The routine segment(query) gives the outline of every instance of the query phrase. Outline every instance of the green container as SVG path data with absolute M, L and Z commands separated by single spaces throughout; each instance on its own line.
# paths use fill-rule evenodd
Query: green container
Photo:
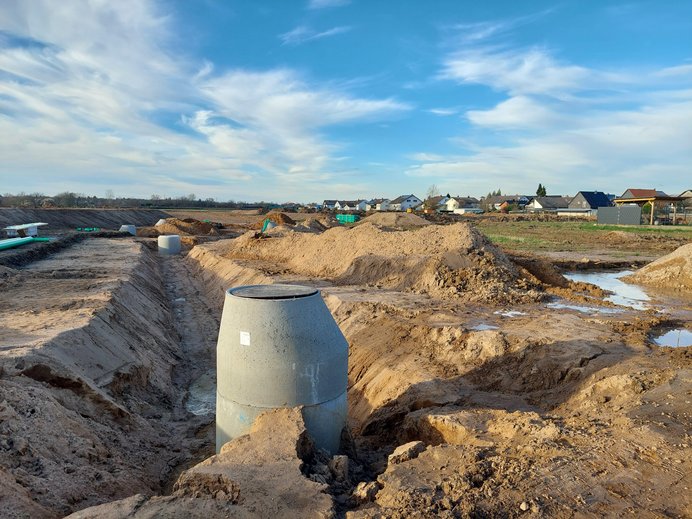
M 360 217 L 358 215 L 350 214 L 338 214 L 337 213 L 336 218 L 339 222 L 343 224 L 346 223 L 354 223 L 358 221 Z

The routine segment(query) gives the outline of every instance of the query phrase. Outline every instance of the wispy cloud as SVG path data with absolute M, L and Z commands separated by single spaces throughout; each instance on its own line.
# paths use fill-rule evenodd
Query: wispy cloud
M 309 0 L 308 5 L 308 9 L 321 9 L 334 7 L 338 7 L 350 4 L 352 0 Z
M 328 29 L 324 31 L 317 31 L 305 26 L 301 25 L 288 32 L 279 35 L 279 39 L 282 41 L 282 45 L 299 45 L 307 42 L 321 39 L 346 33 L 353 29 L 349 26 L 339 26 Z
M 470 126 L 465 132 L 459 131 L 458 152 L 444 155 L 421 153 L 409 157 L 414 162 L 407 170 L 408 176 L 435 179 L 440 182 L 483 190 L 489 177 L 505 191 L 522 190 L 535 179 L 540 179 L 555 192 L 569 192 L 576 179 L 584 189 L 624 190 L 624 185 L 660 186 L 666 177 L 678 184 L 689 175 L 689 164 L 692 158 L 692 68 L 687 64 L 648 70 L 604 70 L 583 66 L 556 58 L 553 52 L 543 47 L 518 47 L 492 41 L 492 36 L 513 25 L 494 22 L 467 27 L 470 32 L 460 50 L 451 50 L 443 59 L 438 79 L 454 81 L 463 89 L 466 85 L 484 85 L 505 98 L 484 109 L 468 110 L 463 114 Z
M 531 14 L 508 19 L 474 22 L 459 23 L 452 26 L 451 27 L 458 39 L 465 43 L 477 43 L 491 38 L 495 38 L 514 30 L 521 26 L 535 22 L 555 12 L 556 8 L 550 8 Z
M 460 112 L 456 109 L 450 108 L 434 108 L 427 110 L 430 113 L 440 116 L 450 116 L 458 113 Z
M 128 193 L 142 196 L 194 192 L 199 196 L 253 197 L 256 193 L 283 192 L 283 196 L 303 198 L 311 192 L 319 193 L 331 179 L 342 154 L 334 155 L 348 143 L 332 143 L 323 133 L 332 125 L 382 119 L 410 108 L 394 99 L 371 99 L 354 96 L 339 87 L 312 82 L 290 69 L 247 70 L 221 69 L 210 62 L 198 62 L 180 56 L 171 17 L 159 11 L 160 3 L 134 0 L 105 3 L 83 2 L 17 1 L 4 2 L 0 17 L 0 91 L 0 175 L 30 176 L 48 193 L 67 189 L 99 191 L 99 186 L 115 188 L 121 184 L 128 185 Z

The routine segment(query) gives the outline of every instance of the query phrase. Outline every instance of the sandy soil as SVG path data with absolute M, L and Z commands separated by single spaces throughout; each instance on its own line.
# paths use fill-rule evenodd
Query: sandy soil
M 195 371 L 186 369 L 188 356 L 195 354 L 195 364 L 202 368 L 211 362 L 210 351 L 218 325 L 215 321 L 201 333 L 195 329 L 187 335 L 183 329 L 186 319 L 173 321 L 178 291 L 189 292 L 177 284 L 190 276 L 177 276 L 150 251 L 132 240 L 94 239 L 84 241 L 0 278 L 0 432 L 0 475 L 8 483 L 0 488 L 0 502 L 4 517 L 59 517 L 80 508 L 143 491 L 160 492 L 179 466 L 209 453 L 210 434 L 196 436 L 210 421 L 189 416 L 182 404 L 186 379 Z M 210 335 L 205 347 L 186 341 L 185 336 L 204 337 Z M 192 320 L 198 327 L 205 323 L 197 317 Z
M 692 514 L 689 442 L 692 379 L 690 348 L 661 348 L 651 342 L 656 332 L 691 322 L 692 294 L 679 290 L 674 297 L 653 292 L 650 310 L 621 309 L 603 301 L 603 291 L 567 280 L 542 258 L 508 256 L 468 225 L 428 226 L 406 232 L 366 223 L 349 229 L 341 227 L 319 232 L 296 232 L 288 225 L 260 239 L 252 231 L 234 240 L 222 240 L 195 246 L 186 257 L 161 259 L 135 240 L 98 240 L 77 245 L 17 272 L 0 272 L 2 345 L 0 386 L 5 444 L 0 445 L 0 502 L 11 516 L 54 516 L 82 509 L 76 517 L 264 517 L 271 515 L 318 517 L 593 517 L 634 515 L 638 517 L 684 517 Z M 171 484 L 181 470 L 212 454 L 211 416 L 192 417 L 185 409 L 187 384 L 210 369 L 224 289 L 234 285 L 277 282 L 317 285 L 349 343 L 349 428 L 340 457 L 313 450 L 296 411 L 278 412 L 257 424 L 252 434 L 227 444 L 223 452 L 181 473 L 174 488 Z M 588 313 L 545 305 L 553 297 L 594 307 Z M 67 440 L 50 434 L 59 422 Z

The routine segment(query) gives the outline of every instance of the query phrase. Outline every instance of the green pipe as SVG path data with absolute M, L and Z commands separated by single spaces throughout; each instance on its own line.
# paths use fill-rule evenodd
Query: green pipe
M 24 237 L 20 237 L 18 238 L 12 238 L 4 240 L 0 240 L 0 250 L 5 250 L 21 246 L 27 244 L 37 242 L 46 242 L 50 241 L 50 238 Z

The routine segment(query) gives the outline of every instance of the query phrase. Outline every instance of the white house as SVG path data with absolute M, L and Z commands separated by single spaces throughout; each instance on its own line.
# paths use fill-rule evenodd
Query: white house
M 457 196 L 455 197 L 449 197 L 444 203 L 444 207 L 440 210 L 447 212 L 453 212 L 459 214 L 463 214 L 466 212 L 480 212 L 480 203 L 478 199 L 471 197 L 463 197 Z
M 366 211 L 367 202 L 364 200 L 342 201 L 341 200 L 336 202 L 334 206 L 336 210 L 349 211 Z
M 413 194 L 399 196 L 390 202 L 389 210 L 396 211 L 406 211 L 413 208 L 417 207 L 424 202 Z
M 374 199 L 370 201 L 366 204 L 366 211 L 387 211 L 389 208 L 390 199 L 385 199 L 377 198 L 379 199 Z

